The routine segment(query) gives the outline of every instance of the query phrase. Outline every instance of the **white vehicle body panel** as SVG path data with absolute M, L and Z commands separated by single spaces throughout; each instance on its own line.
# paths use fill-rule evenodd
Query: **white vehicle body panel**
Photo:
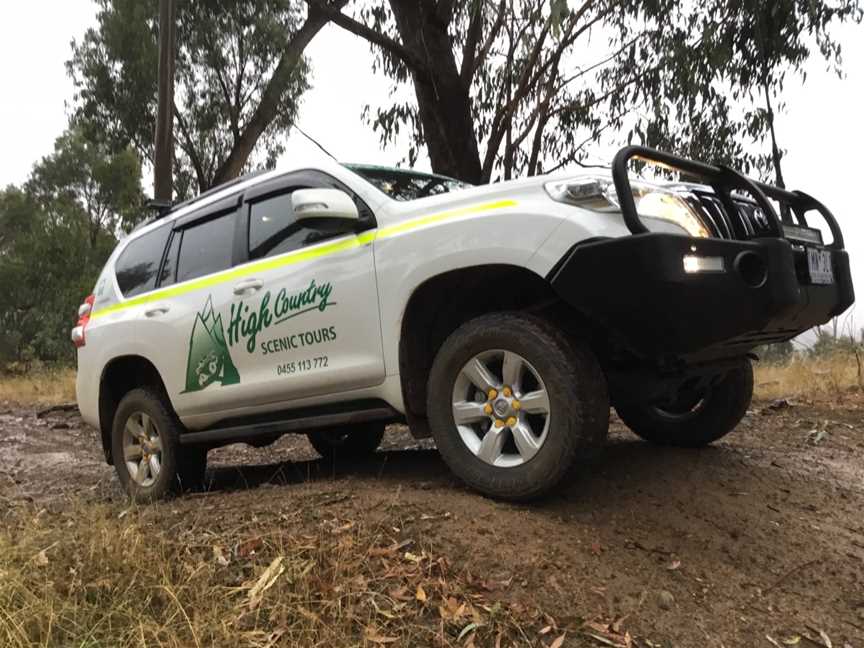
M 159 371 L 178 416 L 189 429 L 199 429 L 226 418 L 363 398 L 380 398 L 404 413 L 399 377 L 399 345 L 403 317 L 413 291 L 436 275 L 472 266 L 507 265 L 525 268 L 543 278 L 577 242 L 596 237 L 615 237 L 629 234 L 619 214 L 594 212 L 552 201 L 545 190 L 546 176 L 467 189 L 402 203 L 390 199 L 341 164 L 316 164 L 314 168 L 336 178 L 356 192 L 374 212 L 378 229 L 304 248 L 309 254 L 288 253 L 292 262 L 265 268 L 253 261 L 207 277 L 206 286 L 188 292 L 182 283 L 168 288 L 183 293 L 162 298 L 162 288 L 124 301 L 114 279 L 113 265 L 129 241 L 121 242 L 103 273 L 113 281 L 107 288 L 101 279 L 94 310 L 97 315 L 86 327 L 86 345 L 78 350 L 78 401 L 85 421 L 99 425 L 99 387 L 103 370 L 112 359 L 134 354 L 149 360 Z M 253 338 L 231 331 L 232 308 L 241 309 L 244 319 L 258 308 L 266 294 L 271 308 L 281 290 L 291 296 L 313 284 L 330 286 L 332 308 L 310 309 L 301 317 L 267 327 Z M 201 356 L 192 361 L 192 332 L 206 314 L 209 298 L 214 312 L 207 329 L 219 316 L 234 364 L 242 379 L 232 384 L 207 384 L 208 369 L 225 370 Z M 277 171 L 253 178 L 206 198 L 141 230 L 142 234 L 225 197 L 288 172 Z M 271 342 L 314 330 L 336 332 L 308 347 L 274 348 Z M 254 279 L 261 284 L 252 294 L 234 294 L 241 282 Z M 198 369 L 202 387 L 190 388 L 189 369 Z M 676 226 L 658 220 L 651 229 L 680 232 Z M 296 371 L 297 362 L 313 362 L 308 371 Z M 333 251 L 317 256 L 316 248 Z M 294 371 L 278 368 L 295 363 Z

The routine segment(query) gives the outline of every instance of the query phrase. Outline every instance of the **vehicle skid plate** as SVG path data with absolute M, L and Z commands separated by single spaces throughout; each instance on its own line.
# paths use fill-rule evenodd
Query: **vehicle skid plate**
M 719 357 L 739 355 L 760 344 L 788 339 L 845 311 L 854 301 L 848 257 L 844 250 L 822 249 L 815 269 L 807 252 L 778 237 L 746 241 L 693 238 L 670 234 L 649 233 L 586 243 L 573 248 L 548 278 L 559 296 L 600 325 L 622 337 L 626 345 L 645 355 L 690 355 Z

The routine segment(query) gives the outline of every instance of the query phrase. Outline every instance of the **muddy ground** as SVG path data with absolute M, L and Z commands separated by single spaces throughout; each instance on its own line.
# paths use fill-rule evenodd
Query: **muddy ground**
M 429 442 L 417 443 L 402 426 L 391 426 L 381 451 L 371 460 L 328 463 L 320 460 L 302 436 L 288 436 L 265 450 L 233 445 L 210 453 L 211 490 L 169 502 L 156 511 L 176 524 L 177 514 L 195 516 L 196 524 L 224 525 L 241 515 L 278 524 L 279 513 L 324 501 L 329 512 L 344 519 L 365 518 L 383 506 L 398 510 L 403 524 L 393 532 L 422 538 L 455 565 L 483 577 L 504 603 L 538 606 L 563 625 L 594 619 L 616 621 L 634 637 L 634 646 L 823 646 L 864 648 L 864 398 L 849 393 L 829 402 L 757 402 L 734 434 L 707 450 L 655 448 L 635 438 L 619 421 L 613 421 L 609 445 L 599 458 L 578 468 L 557 495 L 531 507 L 497 503 L 470 492 L 453 479 Z M 42 412 L 0 401 L 0 509 L 27 505 L 62 506 L 69 496 L 127 507 L 110 467 L 103 462 L 97 435 L 71 411 Z M 603 645 L 576 636 L 564 645 Z

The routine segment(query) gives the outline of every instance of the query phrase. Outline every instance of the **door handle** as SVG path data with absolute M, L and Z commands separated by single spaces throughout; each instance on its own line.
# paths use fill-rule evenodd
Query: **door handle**
M 233 290 L 235 295 L 242 295 L 256 292 L 263 287 L 263 283 L 261 280 L 253 279 L 248 279 L 236 284 Z
M 166 313 L 170 310 L 169 306 L 165 304 L 159 304 L 147 309 L 144 313 L 146 317 L 153 317 L 162 315 Z

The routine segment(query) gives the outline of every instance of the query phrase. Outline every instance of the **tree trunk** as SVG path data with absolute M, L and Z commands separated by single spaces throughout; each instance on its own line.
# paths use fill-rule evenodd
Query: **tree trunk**
M 447 31 L 448 25 L 436 15 L 435 4 L 426 0 L 390 0 L 403 47 L 423 63 L 421 69 L 411 68 L 422 128 L 433 171 L 471 183 L 481 183 L 482 177 L 480 157 L 471 115 L 471 104 L 469 95 L 470 79 L 463 83 L 453 52 L 453 46 Z
M 213 176 L 213 187 L 226 182 L 240 175 L 261 136 L 278 115 L 283 96 L 300 61 L 305 49 L 314 37 L 330 19 L 326 13 L 310 6 L 307 19 L 288 44 L 271 78 L 264 91 L 259 105 L 238 139 L 234 143 L 228 156 Z M 336 0 L 329 5 L 338 11 L 348 0 Z
M 777 141 L 774 120 L 774 113 L 770 97 L 770 90 L 766 82 L 762 84 L 765 97 L 767 118 L 771 140 L 772 150 L 772 160 L 775 173 L 775 177 L 776 185 L 781 188 L 785 188 L 785 181 L 783 177 L 781 162 L 782 156 Z

